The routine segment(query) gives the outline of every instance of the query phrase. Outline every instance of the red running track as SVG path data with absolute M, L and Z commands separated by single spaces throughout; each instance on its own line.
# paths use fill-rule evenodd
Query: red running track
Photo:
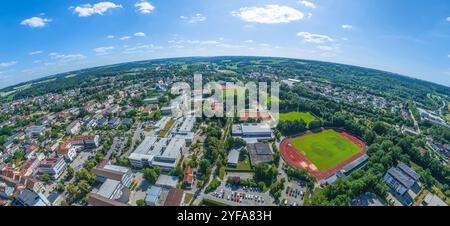
M 289 145 L 292 138 L 288 138 L 282 141 L 280 145 L 280 151 L 283 158 L 287 163 L 293 167 L 298 169 L 302 168 L 306 170 L 315 177 L 319 181 L 327 178 L 331 176 L 341 169 L 346 165 L 352 162 L 367 153 L 366 150 L 367 150 L 366 146 L 362 141 L 351 135 L 345 132 L 339 131 L 337 132 L 348 139 L 358 146 L 361 147 L 362 151 L 335 166 L 323 171 L 317 169 L 312 162 L 297 149 L 293 145 Z M 308 132 L 301 136 L 312 134 Z

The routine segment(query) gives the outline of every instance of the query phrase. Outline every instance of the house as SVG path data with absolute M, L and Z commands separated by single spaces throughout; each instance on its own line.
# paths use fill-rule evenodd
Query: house
M 126 118 L 122 120 L 122 125 L 128 128 L 133 124 L 131 123 L 133 123 L 131 118 Z
M 240 150 L 238 149 L 231 149 L 228 155 L 228 158 L 227 165 L 233 167 L 237 167 L 239 159 L 240 154 Z
M 164 206 L 181 206 L 184 198 L 184 192 L 182 189 L 178 189 L 174 188 L 170 190 L 165 201 Z
M 98 129 L 102 129 L 106 127 L 107 124 L 108 126 L 108 119 L 106 118 L 102 118 L 98 121 L 97 126 L 96 128 Z
M 96 148 L 100 146 L 100 139 L 98 135 L 90 135 L 86 136 L 78 136 L 74 137 L 71 139 L 72 143 L 72 145 L 79 146 L 81 146 L 85 149 L 92 149 Z
M 11 187 L 6 184 L 7 183 L 0 182 L 0 198 L 7 199 L 11 198 L 12 197 L 15 190 L 14 187 Z
M 62 144 L 61 144 L 58 150 L 58 154 L 63 157 L 70 162 L 73 161 L 77 154 L 77 148 L 76 146 L 72 144 L 71 140 L 67 140 Z
M 184 169 L 183 183 L 185 187 L 185 188 L 190 189 L 192 188 L 194 177 L 193 173 L 193 169 L 190 167 L 186 167 L 185 171 Z
M 30 190 L 26 189 L 24 190 L 22 190 L 16 198 L 17 204 L 21 206 L 51 206 L 51 204 L 47 199 L 42 193 L 36 193 Z
M 45 130 L 45 127 L 41 126 L 30 126 L 25 129 L 26 136 L 27 135 L 29 137 L 36 137 L 42 135 Z
M 70 124 L 66 129 L 66 134 L 71 135 L 76 135 L 80 132 L 81 128 L 81 124 L 80 121 L 76 120 Z
M 161 195 L 162 191 L 163 190 L 159 187 L 155 186 L 152 186 L 147 190 L 145 200 L 146 205 L 151 206 L 156 206 L 159 199 Z
M 112 118 L 112 119 L 108 121 L 108 125 L 110 129 L 114 129 L 118 127 L 120 124 L 120 119 L 118 118 Z
M 65 162 L 63 158 L 47 158 L 41 161 L 39 166 L 38 171 L 41 174 L 47 174 L 52 177 L 51 178 L 55 180 L 59 178 L 67 168 L 67 164 Z
M 273 160 L 273 153 L 272 151 L 269 143 L 263 143 L 257 142 L 259 143 L 253 143 L 247 144 L 247 150 L 249 154 L 251 163 L 252 165 L 256 165 L 262 163 L 271 163 Z

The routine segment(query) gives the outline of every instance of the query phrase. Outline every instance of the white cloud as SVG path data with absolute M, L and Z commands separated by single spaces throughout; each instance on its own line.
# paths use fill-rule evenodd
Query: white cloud
M 448 58 L 450 58 L 450 54 L 449 53 Z
M 243 42 L 248 43 L 253 43 L 255 41 L 251 40 L 246 40 Z
M 35 55 L 43 53 L 43 51 L 39 50 L 38 51 L 34 51 L 29 53 L 29 55 Z
M 108 35 L 107 38 L 110 39 L 114 39 L 116 37 L 113 35 Z
M 53 52 L 48 55 L 51 56 L 52 59 L 59 60 L 59 62 L 68 62 L 72 61 L 81 60 L 86 58 L 87 57 L 82 54 L 62 54 L 55 52 Z
M 147 35 L 143 32 L 138 32 L 134 34 L 134 36 L 139 37 L 144 37 Z
M 302 20 L 305 16 L 303 13 L 293 8 L 287 6 L 273 5 L 266 5 L 263 7 L 243 7 L 236 11 L 232 11 L 231 14 L 236 17 L 238 17 L 243 20 L 249 22 L 266 24 L 289 23 L 295 21 Z
M 152 52 L 155 50 L 164 48 L 161 46 L 159 46 L 151 44 L 139 44 L 134 47 L 132 47 L 125 49 L 126 50 L 122 52 L 125 54 L 142 53 L 148 52 Z
M 47 25 L 47 23 L 51 22 L 52 20 L 50 19 L 38 17 L 31 17 L 33 18 L 26 19 L 21 22 L 21 25 L 29 26 L 34 28 L 39 27 L 43 27 Z
M 319 49 L 325 51 L 334 51 L 339 49 L 339 47 L 335 46 L 330 46 L 320 45 L 316 47 Z
M 354 26 L 353 25 L 345 24 L 341 26 L 343 30 L 344 29 L 346 30 L 350 30 L 354 29 Z
M 446 19 L 449 23 L 450 21 L 450 17 L 447 17 Z
M 82 17 L 86 17 L 91 16 L 97 14 L 102 15 L 110 9 L 121 8 L 122 8 L 122 5 L 116 4 L 112 2 L 100 2 L 93 5 L 89 4 L 87 4 L 80 6 L 74 7 L 70 7 L 70 9 L 73 9 L 73 12 L 78 14 L 78 16 Z
M 119 39 L 122 40 L 122 41 L 131 39 L 131 37 L 129 36 L 124 36 Z
M 310 8 L 311 8 L 315 9 L 316 7 L 316 5 L 312 2 L 304 0 L 302 0 L 298 2 L 305 7 Z
M 155 7 L 150 3 L 146 1 L 140 1 L 135 4 L 135 6 L 140 13 L 143 14 L 147 14 L 152 13 L 155 9 Z
M 189 23 L 197 23 L 202 22 L 208 20 L 206 19 L 208 18 L 203 15 L 199 13 L 196 14 L 190 17 L 184 16 L 180 16 L 180 19 L 185 20 Z
M 0 68 L 4 68 L 12 66 L 18 63 L 16 62 L 18 61 L 12 61 L 8 62 L 0 62 Z
M 108 51 L 115 49 L 115 47 L 113 46 L 109 46 L 105 47 L 99 47 L 92 50 L 98 54 L 96 55 L 104 55 L 108 53 Z
M 333 42 L 334 40 L 330 37 L 326 35 L 314 34 L 307 32 L 300 32 L 296 35 L 300 37 L 306 42 L 320 44 L 328 42 Z

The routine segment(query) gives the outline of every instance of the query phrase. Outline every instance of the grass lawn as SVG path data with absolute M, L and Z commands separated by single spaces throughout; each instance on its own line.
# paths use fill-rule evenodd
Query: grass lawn
M 315 166 L 321 170 L 326 170 L 338 164 L 356 154 L 360 152 L 361 148 L 356 145 L 352 142 L 338 133 L 332 130 L 325 130 L 325 131 L 318 133 L 292 139 L 291 143 L 305 155 L 308 159 L 312 161 Z
M 252 168 L 251 167 L 249 157 L 248 159 L 247 155 L 245 159 L 241 161 L 241 160 L 239 161 L 237 167 L 232 167 L 228 166 L 224 169 L 227 171 L 234 172 L 252 172 Z
M 173 125 L 175 122 L 174 120 L 170 120 L 165 126 L 159 133 L 159 136 L 164 137 L 165 137 L 169 130 Z
M 288 113 L 280 113 L 280 118 L 279 116 L 280 121 L 293 121 L 302 119 L 308 124 L 312 121 L 316 119 L 310 112 L 290 112 Z
M 191 201 L 193 198 L 193 194 L 191 193 L 185 193 L 184 203 L 185 205 L 189 205 Z
M 225 168 L 223 165 L 219 170 L 219 177 L 222 181 L 225 175 Z

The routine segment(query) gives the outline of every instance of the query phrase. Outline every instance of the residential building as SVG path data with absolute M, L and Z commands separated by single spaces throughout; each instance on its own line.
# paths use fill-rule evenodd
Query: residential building
M 14 187 L 8 186 L 6 183 L 0 182 L 0 198 L 7 199 L 11 198 L 12 197 L 15 190 Z
M 40 174 L 47 174 L 53 178 L 55 180 L 59 178 L 67 168 L 67 164 L 65 162 L 63 158 L 46 158 L 40 162 L 40 166 L 39 166 L 38 170 Z
M 25 131 L 26 135 L 30 137 L 36 137 L 42 135 L 45 130 L 45 127 L 41 126 L 30 126 L 25 129 Z
M 66 129 L 66 134 L 71 135 L 76 135 L 80 132 L 81 128 L 81 124 L 80 121 L 76 120 L 70 124 Z
M 193 169 L 190 167 L 186 167 L 184 171 L 183 182 L 185 188 L 190 189 L 191 189 L 193 184 L 194 178 Z
M 98 135 L 91 135 L 87 136 L 78 136 L 71 139 L 72 143 L 72 145 L 81 146 L 85 149 L 92 149 L 96 148 L 100 146 L 100 139 Z
M 62 144 L 61 144 L 58 150 L 58 154 L 63 157 L 70 162 L 73 161 L 77 154 L 77 146 L 73 145 L 71 141 L 72 140 L 67 140 Z

